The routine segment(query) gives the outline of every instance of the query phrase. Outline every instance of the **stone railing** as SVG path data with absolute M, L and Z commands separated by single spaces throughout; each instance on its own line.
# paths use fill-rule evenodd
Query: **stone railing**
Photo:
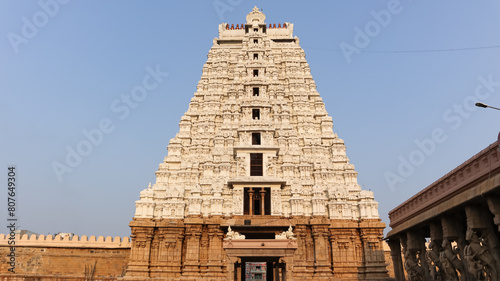
M 128 236 L 122 238 L 118 236 L 114 238 L 110 236 L 106 237 L 100 236 L 92 236 L 88 237 L 84 235 L 80 237 L 76 235 L 71 236 L 67 235 L 63 237 L 59 235 L 54 236 L 50 235 L 47 236 L 43 235 L 38 235 L 38 237 L 34 234 L 30 236 L 26 235 L 15 235 L 15 247 L 47 247 L 92 248 L 131 248 L 131 242 Z M 5 246 L 12 246 L 7 242 L 12 241 L 11 237 L 4 234 L 0 234 L 0 247 Z
M 389 212 L 390 223 L 390 227 L 394 228 L 408 219 L 417 215 L 422 212 L 427 210 L 470 188 L 475 184 L 483 180 L 494 172 L 498 173 L 500 166 L 499 145 L 498 140 L 453 170 L 430 185 L 412 197 Z

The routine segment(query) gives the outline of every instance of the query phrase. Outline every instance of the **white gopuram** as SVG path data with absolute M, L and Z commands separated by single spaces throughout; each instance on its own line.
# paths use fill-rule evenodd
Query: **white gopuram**
M 171 278 L 166 280 L 206 278 L 237 281 L 239 272 L 244 272 L 245 262 L 260 257 L 274 270 L 274 278 L 314 280 L 385 280 L 387 274 L 382 247 L 382 236 L 385 225 L 379 220 L 378 207 L 372 192 L 361 189 L 357 182 L 357 174 L 347 156 L 344 142 L 333 131 L 333 123 L 317 90 L 298 38 L 293 36 L 293 23 L 265 24 L 265 14 L 255 7 L 247 16 L 245 24 L 219 24 L 219 37 L 214 39 L 197 88 L 186 112 L 179 122 L 179 133 L 169 142 L 167 155 L 156 173 L 156 182 L 142 191 L 136 205 L 135 217 L 130 224 L 132 231 L 132 248 L 126 278 Z M 241 234 L 240 239 L 231 239 L 236 232 Z M 275 237 L 292 237 L 297 239 L 275 239 Z

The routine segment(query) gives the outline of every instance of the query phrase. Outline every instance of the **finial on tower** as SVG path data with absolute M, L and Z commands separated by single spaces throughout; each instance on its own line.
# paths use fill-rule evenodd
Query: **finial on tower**
M 246 18 L 247 22 L 247 24 L 264 24 L 265 18 L 265 16 L 260 9 L 255 6 L 252 11 L 252 12 L 249 13 Z

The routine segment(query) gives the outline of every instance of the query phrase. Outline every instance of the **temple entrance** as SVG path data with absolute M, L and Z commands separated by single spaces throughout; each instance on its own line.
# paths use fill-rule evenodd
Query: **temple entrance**
M 243 281 L 257 281 L 261 280 L 270 281 L 286 281 L 286 267 L 284 262 L 280 262 L 280 257 L 242 257 L 240 262 L 234 263 L 234 280 Z
M 292 268 L 293 262 L 293 255 L 298 246 L 296 239 L 272 239 L 268 238 L 266 232 L 259 233 L 250 231 L 252 230 L 247 228 L 248 234 L 255 235 L 254 239 L 225 239 L 222 246 L 231 262 L 229 269 L 229 281 L 246 281 L 253 280 L 280 281 L 293 280 L 293 272 Z

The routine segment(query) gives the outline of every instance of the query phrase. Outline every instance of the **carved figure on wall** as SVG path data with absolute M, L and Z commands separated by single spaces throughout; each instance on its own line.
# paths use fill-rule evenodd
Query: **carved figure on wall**
M 442 250 L 440 253 L 440 261 L 443 267 L 445 274 L 445 281 L 458 281 L 457 269 L 459 272 L 463 272 L 463 265 L 458 258 L 457 253 L 452 250 L 451 242 L 444 238 L 442 245 Z
M 492 280 L 497 280 L 497 270 L 495 266 L 495 262 L 493 257 L 487 249 L 485 241 L 481 241 L 481 237 L 480 239 L 474 230 L 469 229 L 466 234 L 466 238 L 469 243 L 464 249 L 465 253 L 465 257 L 468 262 L 468 270 L 474 277 L 479 276 L 490 275 Z
M 432 280 L 437 281 L 442 281 L 444 278 L 443 272 L 442 265 L 439 258 L 439 245 L 433 241 L 432 240 L 429 244 L 429 249 L 426 253 L 426 257 L 427 257 L 430 270 L 430 273 Z
M 464 249 L 464 258 L 467 262 L 467 269 L 471 275 L 476 279 L 474 280 L 484 280 L 484 265 L 479 261 L 474 259 L 474 254 L 470 248 L 468 244 Z
M 413 254 L 410 250 L 406 250 L 405 255 L 405 261 L 404 263 L 405 269 L 408 275 L 408 281 L 423 281 L 424 275 L 424 270 L 419 264 L 416 259 L 415 254 Z
M 292 226 L 290 225 L 288 230 L 275 235 L 275 239 L 296 239 L 292 229 Z
M 272 194 L 272 201 L 271 199 L 272 205 L 272 209 L 273 213 L 280 213 L 281 211 L 280 201 L 281 199 L 280 195 L 277 191 Z
M 245 176 L 246 171 L 245 164 L 245 158 L 243 157 L 237 157 L 238 176 Z
M 245 235 L 242 235 L 238 232 L 233 232 L 230 226 L 228 228 L 228 232 L 226 234 L 226 238 L 224 239 L 231 240 L 241 240 L 245 239 Z
M 241 142 L 240 145 L 249 145 L 250 143 L 250 135 L 246 133 L 240 133 Z
M 241 195 L 241 191 L 239 190 L 235 190 L 233 194 L 233 201 L 234 213 L 239 214 L 241 213 L 242 207 L 242 203 L 243 199 Z

